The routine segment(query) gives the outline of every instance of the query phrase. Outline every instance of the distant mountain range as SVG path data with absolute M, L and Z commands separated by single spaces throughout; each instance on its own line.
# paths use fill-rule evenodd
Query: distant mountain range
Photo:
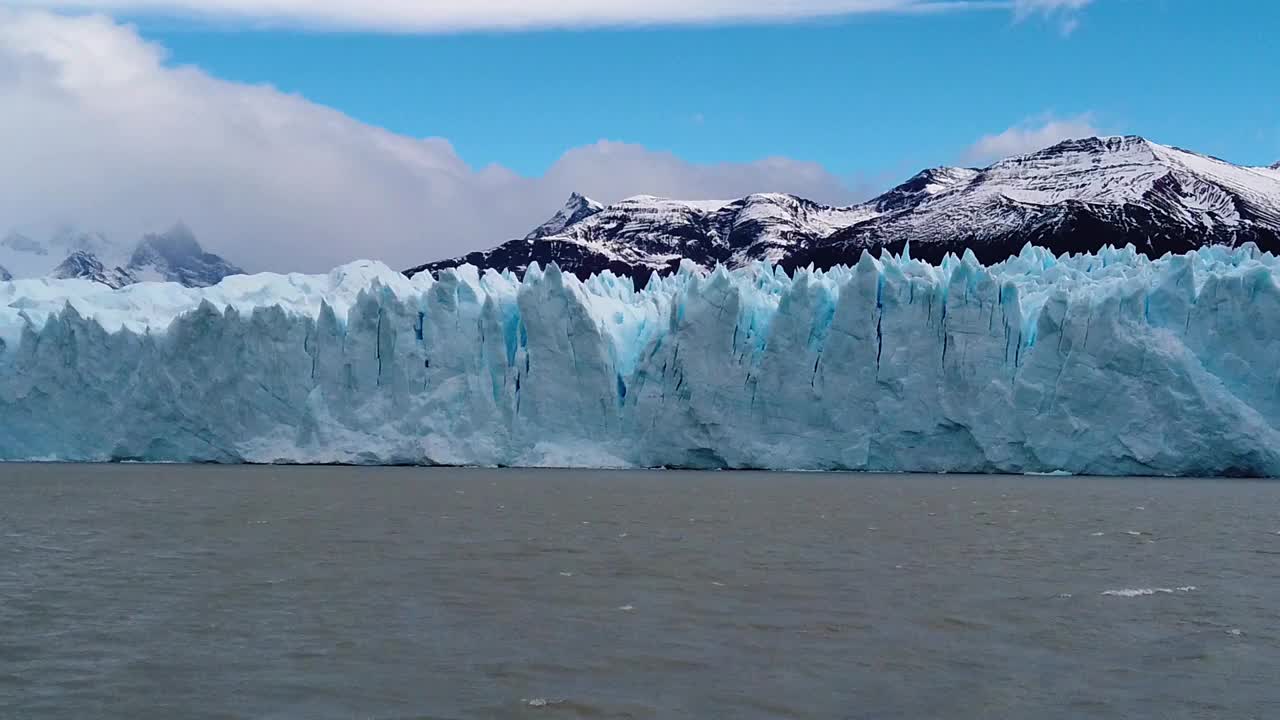
M 856 262 L 863 251 L 900 253 L 909 243 L 911 256 L 936 262 L 947 254 L 971 249 L 983 263 L 1004 260 L 1030 242 L 1063 254 L 1129 244 L 1152 257 L 1206 245 L 1256 243 L 1260 248 L 1280 254 L 1280 163 L 1267 167 L 1245 167 L 1133 136 L 1073 139 L 1033 153 L 1001 160 L 985 168 L 942 167 L 925 170 L 880 196 L 860 204 L 836 208 L 791 195 L 768 193 L 721 201 L 693 201 L 637 196 L 606 206 L 575 193 L 557 213 L 526 236 L 480 252 L 420 265 L 404 271 L 408 276 L 465 264 L 522 272 L 532 263 L 551 264 L 584 277 L 607 269 L 643 283 L 655 272 L 672 272 L 686 259 L 708 269 L 718 264 L 734 268 L 763 260 L 789 269 L 811 265 L 822 268 Z M 13 232 L 0 239 L 0 281 L 18 277 L 86 278 L 115 288 L 147 280 L 174 281 L 190 287 L 208 286 L 243 270 L 219 256 L 205 251 L 188 228 L 180 224 L 163 233 L 147 235 L 132 248 L 117 246 L 101 234 L 64 230 L 43 241 Z
M 719 264 L 737 268 L 762 259 L 787 268 L 855 263 L 863 250 L 900 252 L 910 243 L 911 256 L 936 262 L 946 255 L 970 249 L 984 262 L 997 262 L 1017 253 L 1028 242 L 1062 254 L 1130 244 L 1152 257 L 1209 244 L 1237 245 L 1252 241 L 1265 251 L 1280 252 L 1280 162 L 1270 167 L 1245 167 L 1133 136 L 1073 139 L 1030 154 L 1005 159 L 981 169 L 948 167 L 929 169 L 868 202 L 845 207 L 831 207 L 791 195 L 758 194 L 731 201 L 681 201 L 639 195 L 605 207 L 576 193 L 555 216 L 526 236 L 484 251 L 406 269 L 407 276 L 465 264 L 522 271 L 532 263 L 556 263 L 563 269 L 582 276 L 608 269 L 643 282 L 654 272 L 671 272 L 685 258 L 707 268 Z
M 95 281 L 116 288 L 142 281 L 172 281 L 192 288 L 214 285 L 226 276 L 244 273 L 241 269 L 217 255 L 203 251 L 191 230 L 179 224 L 165 232 L 145 235 L 130 251 L 114 244 L 101 234 L 65 230 L 44 241 L 38 241 L 26 235 L 11 233 L 0 240 L 0 281 L 20 277 L 80 278 Z

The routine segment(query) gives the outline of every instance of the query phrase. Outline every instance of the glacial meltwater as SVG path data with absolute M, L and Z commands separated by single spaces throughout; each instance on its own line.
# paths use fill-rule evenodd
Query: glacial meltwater
M 1046 477 L 102 465 L 0 465 L 0 718 L 294 718 L 310 720 L 392 718 L 1280 718 L 1280 483 L 1224 480 Z

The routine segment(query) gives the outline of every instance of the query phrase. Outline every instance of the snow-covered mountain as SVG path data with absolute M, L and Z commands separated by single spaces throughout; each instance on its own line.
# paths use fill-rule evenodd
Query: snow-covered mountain
M 76 250 L 69 255 L 47 275 L 52 278 L 59 279 L 79 278 L 91 280 L 115 288 L 119 288 L 137 281 L 128 270 L 117 265 L 107 266 L 92 252 L 85 250 Z
M 540 229 L 554 225 L 564 211 L 524 239 L 511 241 L 490 250 L 416 267 L 406 272 L 409 276 L 425 270 L 434 271 L 467 263 L 482 267 L 507 268 L 520 272 L 536 261 L 544 266 L 553 261 L 564 269 L 583 276 L 607 269 L 643 280 L 653 273 L 676 270 L 682 259 L 690 259 L 707 268 L 719 263 L 735 268 L 757 260 L 783 261 L 796 251 L 870 217 L 867 207 L 833 208 L 789 194 L 755 194 L 733 201 L 683 201 L 639 195 L 602 208 L 550 235 L 539 234 Z
M 135 249 L 126 268 L 137 281 L 154 280 L 176 282 L 188 287 L 207 287 L 218 283 L 221 279 L 230 275 L 243 274 L 243 270 L 215 254 L 205 252 L 195 238 L 194 234 L 184 225 L 180 224 L 163 233 L 146 235 Z
M 534 239 L 551 236 L 561 233 L 568 227 L 597 213 L 604 209 L 603 205 L 574 191 L 566 202 L 563 208 L 552 217 L 527 235 L 526 239 Z
M 227 275 L 242 274 L 242 270 L 219 256 L 204 251 L 188 228 L 180 224 L 163 233 L 146 235 L 132 250 L 113 243 L 102 234 L 61 230 L 43 242 L 13 231 L 0 240 L 0 281 L 16 278 L 47 277 L 58 279 L 80 278 L 91 280 L 116 288 L 142 281 L 156 280 L 177 282 L 189 287 L 203 287 L 215 284 Z
M 674 270 L 683 257 L 707 268 L 719 263 L 736 268 L 762 259 L 788 267 L 812 265 L 820 267 L 855 263 L 863 249 L 900 251 L 909 242 L 912 255 L 933 261 L 969 248 L 986 263 L 1014 256 L 1029 241 L 1063 254 L 1131 244 L 1150 257 L 1211 244 L 1238 245 L 1251 240 L 1264 249 L 1280 252 L 1280 163 L 1270 168 L 1244 167 L 1133 136 L 1069 140 L 1037 152 L 1006 159 L 982 169 L 944 167 L 929 169 L 864 204 L 833 208 L 790 195 L 756 194 L 735 201 L 691 202 L 640 196 L 602 208 L 576 193 L 557 215 L 525 238 L 486 251 L 411 268 L 406 274 L 467 264 L 521 271 L 533 262 L 552 263 L 581 276 L 607 269 L 644 281 L 652 272 Z
M 0 262 L 13 277 L 23 278 L 48 275 L 65 259 L 76 252 L 85 252 L 98 256 L 108 256 L 112 254 L 112 245 L 100 234 L 83 233 L 64 228 L 52 234 L 47 240 L 41 241 L 15 231 L 10 232 L 0 239 Z
M 1251 240 L 1265 249 L 1280 250 L 1280 173 L 1249 168 L 1131 136 L 1066 141 L 1042 151 L 1004 160 L 982 170 L 957 176 L 956 181 L 901 208 L 889 210 L 867 222 L 844 230 L 797 255 L 794 264 L 845 262 L 865 248 L 886 247 L 897 252 L 910 240 L 912 253 L 931 261 L 970 248 L 985 262 L 998 261 L 1017 253 L 1028 241 L 1059 253 L 1093 251 L 1105 245 L 1122 246 L 1130 243 L 1146 255 L 1156 256 L 1211 244 L 1238 245 Z

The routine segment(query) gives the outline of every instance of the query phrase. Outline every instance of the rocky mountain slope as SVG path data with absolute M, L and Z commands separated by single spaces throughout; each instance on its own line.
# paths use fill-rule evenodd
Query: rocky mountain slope
M 132 254 L 126 268 L 137 281 L 154 280 L 177 282 L 188 287 L 205 287 L 213 285 L 228 275 L 244 274 L 243 270 L 218 255 L 206 252 L 197 241 L 194 235 L 186 226 L 180 224 L 164 233 L 146 235 L 139 243 Z
M 1156 256 L 1210 244 L 1237 245 L 1251 241 L 1266 249 L 1280 252 L 1280 176 L 1268 169 L 1248 168 L 1131 136 L 1068 141 L 1033 154 L 1005 159 L 922 198 L 915 203 L 837 233 L 793 257 L 793 264 L 845 262 L 864 248 L 887 248 L 898 253 L 909 240 L 913 255 L 935 261 L 950 251 L 958 254 L 969 247 L 985 262 L 998 261 L 1017 253 L 1027 242 L 1051 248 L 1057 253 L 1093 251 L 1103 246 L 1132 244 L 1145 255 Z
M 759 194 L 733 201 L 679 201 L 640 195 L 605 207 L 575 194 L 559 213 L 526 237 L 480 252 L 410 268 L 406 275 L 464 264 L 523 271 L 532 262 L 556 264 L 581 276 L 607 269 L 644 281 L 654 272 L 670 272 L 685 258 L 708 268 L 718 263 L 736 268 L 762 259 L 786 267 L 813 265 L 820 267 L 854 263 L 864 249 L 900 252 L 909 242 L 911 255 L 935 262 L 949 252 L 960 253 L 968 247 L 985 263 L 1009 258 L 1030 242 L 1062 254 L 1130 244 L 1153 257 L 1208 244 L 1238 245 L 1250 241 L 1265 249 L 1280 253 L 1280 169 L 1244 167 L 1133 136 L 1069 140 L 1037 152 L 1006 159 L 982 169 L 943 167 L 926 170 L 868 202 L 846 207 L 830 207 L 790 195 Z
M 406 272 L 410 276 L 423 270 L 434 271 L 464 263 L 522 271 L 535 261 L 543 265 L 555 261 L 562 268 L 583 276 L 607 269 L 643 280 L 654 272 L 672 272 L 684 258 L 708 267 L 718 263 L 737 268 L 754 260 L 783 261 L 797 251 L 869 217 L 864 207 L 835 208 L 785 194 L 755 194 L 733 201 L 680 201 L 647 196 L 632 197 L 595 211 L 549 236 L 532 233 L 528 237 L 506 243 L 490 250 L 420 266 Z

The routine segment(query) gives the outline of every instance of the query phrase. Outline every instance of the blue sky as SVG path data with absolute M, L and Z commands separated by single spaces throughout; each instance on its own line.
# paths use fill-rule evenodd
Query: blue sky
M 1280 26 L 1280 9 L 1269 3 L 1214 4 L 1189 0 L 708 0 L 362 0 L 9 0 L 0 17 L 0 153 L 16 171 L 0 176 L 0 232 L 48 233 L 69 225 L 128 239 L 183 220 L 205 244 L 249 269 L 320 271 L 361 256 L 403 267 L 486 247 L 523 234 L 553 213 L 573 190 L 610 202 L 641 193 L 696 199 L 727 199 L 758 191 L 789 192 L 838 205 L 866 199 L 930 165 L 981 164 L 1081 135 L 1131 133 L 1254 166 L 1280 161 L 1280 52 L 1268 33 Z
M 169 48 L 174 63 L 193 63 L 223 78 L 274 85 L 403 134 L 447 137 L 472 164 L 500 163 L 526 174 L 540 174 L 566 149 L 605 138 L 665 149 L 696 162 L 746 161 L 770 154 L 820 162 L 843 177 L 898 178 L 926 165 L 961 162 L 965 148 L 981 136 L 1018 124 L 1085 115 L 1103 132 L 1133 132 L 1252 165 L 1280 161 L 1280 82 L 1269 75 L 1280 66 L 1280 45 L 1267 33 L 1280 27 L 1280 12 L 1274 4 L 1222 6 L 1200 2 L 1115 1 L 1094 3 L 1075 13 L 1075 30 L 1064 36 L 1062 17 L 1035 16 L 1020 19 L 998 10 L 852 16 L 775 25 L 443 35 L 402 35 L 284 31 L 226 32 L 143 21 L 144 34 Z

